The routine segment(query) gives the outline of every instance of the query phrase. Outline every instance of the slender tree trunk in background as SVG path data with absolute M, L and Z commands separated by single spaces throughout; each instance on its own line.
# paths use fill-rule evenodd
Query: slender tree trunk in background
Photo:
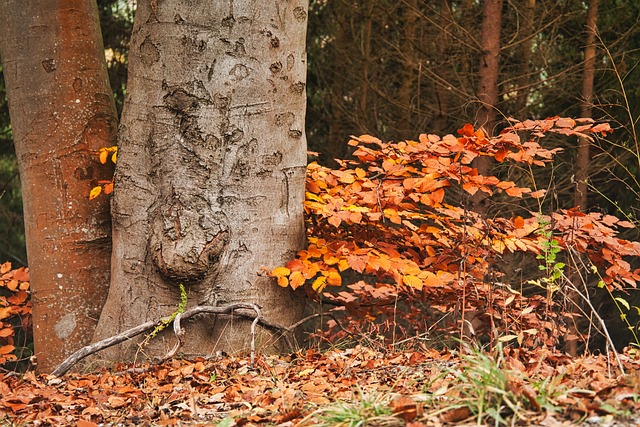
M 580 117 L 590 118 L 592 115 L 592 102 L 594 91 L 594 83 L 596 48 L 597 23 L 598 9 L 599 4 L 598 0 L 589 0 L 586 27 L 586 42 L 584 50 L 584 63 L 582 87 L 581 93 L 582 99 L 580 110 Z M 579 138 L 577 154 L 575 179 L 576 183 L 575 200 L 574 205 L 579 207 L 582 212 L 586 212 L 588 207 L 587 201 L 588 188 L 587 184 L 589 160 L 590 144 L 589 140 L 585 138 Z
M 580 117 L 590 118 L 592 114 L 592 102 L 594 91 L 594 83 L 598 8 L 599 4 L 598 0 L 589 0 L 586 25 L 586 42 L 584 52 L 584 63 L 582 89 L 581 93 L 582 99 L 580 110 Z M 575 177 L 576 187 L 574 198 L 574 204 L 583 212 L 587 212 L 588 207 L 587 186 L 590 144 L 589 140 L 585 138 L 578 138 L 578 145 Z M 572 316 L 565 339 L 566 352 L 573 356 L 578 355 L 578 333 L 579 329 Z M 579 307 L 581 300 L 574 290 L 567 291 L 568 310 L 579 316 Z M 577 272 L 569 275 L 574 286 L 582 286 L 582 280 Z
M 487 134 L 493 134 L 496 118 L 496 107 L 498 99 L 498 85 L 501 23 L 503 0 L 485 0 L 483 4 L 483 12 L 481 40 L 482 57 L 480 61 L 478 89 L 478 97 L 480 104 L 476 117 L 478 128 L 484 128 Z M 487 194 L 479 190 L 472 199 L 473 209 L 479 212 L 486 212 L 485 202 Z M 489 157 L 479 157 L 476 161 L 476 166 L 480 175 L 489 175 L 491 166 L 491 161 Z
M 305 242 L 302 204 L 306 169 L 305 109 L 306 63 L 305 43 L 308 3 L 302 0 L 276 0 L 271 2 L 150 0 L 138 2 L 130 51 L 128 93 L 122 117 L 112 213 L 113 223 L 112 285 L 95 337 L 102 339 L 143 322 L 172 314 L 180 301 L 179 283 L 187 288 L 189 305 L 225 305 L 236 301 L 261 305 L 265 319 L 288 326 L 300 318 L 304 305 L 290 290 L 277 287 L 271 278 L 258 275 L 262 267 L 272 268 L 292 259 Z M 218 350 L 233 352 L 250 348 L 249 322 L 235 318 L 202 317 L 188 326 L 183 351 L 189 355 L 209 355 Z M 175 343 L 172 335 L 155 337 L 143 352 L 160 356 Z M 99 356 L 114 360 L 133 357 L 137 348 L 134 341 Z M 279 344 L 266 332 L 260 336 L 258 349 L 265 352 Z
M 446 82 L 450 82 L 450 63 L 447 57 L 450 50 L 451 42 L 450 29 L 454 21 L 451 6 L 451 0 L 442 0 L 440 10 L 439 17 L 440 33 L 438 39 L 437 52 L 438 50 L 439 63 L 437 63 L 435 72 Z M 450 90 L 451 89 L 436 81 L 435 88 L 437 103 L 432 126 L 432 131 L 442 133 L 447 130 L 448 105 Z
M 531 56 L 532 52 L 535 12 L 536 0 L 526 0 L 522 24 L 521 37 L 523 40 L 520 45 L 521 68 L 520 75 L 517 81 L 518 90 L 516 100 L 516 117 L 523 120 L 527 117 L 527 102 L 529 98 L 530 90 L 529 86 L 531 81 Z
M 339 159 L 345 158 L 348 146 L 345 142 L 349 135 L 344 131 L 345 125 L 345 118 L 343 101 L 346 93 L 345 86 L 345 79 L 336 79 L 330 86 L 330 90 L 332 102 L 330 102 L 331 114 L 328 125 L 329 129 L 327 139 L 322 146 L 323 153 L 329 157 L 329 162 L 336 158 Z M 333 35 L 334 39 L 333 46 L 343 46 L 346 40 L 344 27 L 348 23 L 337 21 Z
M 362 78 L 360 100 L 360 117 L 359 121 L 360 127 L 360 132 L 365 133 L 371 133 L 375 131 L 375 128 L 370 128 L 368 124 L 370 119 L 373 114 L 369 109 L 368 99 L 369 89 L 369 70 L 371 58 L 371 42 L 372 32 L 373 12 L 375 5 L 375 0 L 365 0 L 363 9 L 365 14 L 365 21 L 362 44 Z M 373 121 L 375 124 L 375 117 Z
M 401 47 L 403 54 L 403 63 L 402 81 L 398 93 L 398 100 L 403 109 L 400 122 L 400 133 L 397 138 L 402 139 L 416 138 L 418 136 L 412 134 L 416 132 L 416 127 L 412 123 L 412 105 L 415 94 L 414 88 L 416 77 L 416 60 L 415 47 L 417 42 L 416 37 L 416 33 L 418 18 L 418 4 L 417 0 L 407 0 L 403 5 L 404 11 L 403 15 L 404 35 L 404 43 Z
M 38 0 L 6 0 L 0 9 L 0 46 L 22 186 L 26 235 L 32 290 L 35 352 L 38 358 L 38 370 L 49 372 L 70 354 L 90 342 L 108 289 L 111 246 L 110 235 L 109 202 L 106 197 L 89 202 L 88 195 L 94 179 L 108 179 L 111 172 L 97 162 L 96 149 L 115 144 L 117 114 L 108 79 L 96 4 L 93 0 L 58 1 Z

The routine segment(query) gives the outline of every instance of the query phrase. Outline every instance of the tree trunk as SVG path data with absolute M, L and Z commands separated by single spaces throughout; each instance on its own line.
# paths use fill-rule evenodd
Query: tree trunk
M 444 133 L 447 128 L 447 124 L 450 93 L 451 89 L 448 85 L 451 84 L 451 64 L 449 59 L 451 42 L 451 28 L 454 22 L 454 18 L 452 12 L 451 0 L 442 0 L 438 17 L 439 27 L 439 31 L 437 47 L 438 58 L 435 66 L 436 72 L 442 81 L 435 81 L 435 90 L 436 100 L 435 111 L 432 126 L 432 131 L 440 133 Z M 448 84 L 442 84 L 443 81 Z
M 34 343 L 40 370 L 47 372 L 74 351 L 90 342 L 106 295 L 109 281 L 110 235 L 109 203 L 107 197 L 89 201 L 88 196 L 93 180 L 109 178 L 111 172 L 97 162 L 96 149 L 114 144 L 117 115 L 107 75 L 96 3 L 91 0 L 60 1 L 34 0 L 6 0 L 0 9 L 0 44 L 16 150 L 21 176 L 28 258 L 30 263 L 33 307 Z
M 598 0 L 589 0 L 586 24 L 586 42 L 584 52 L 584 64 L 582 88 L 582 101 L 580 109 L 580 117 L 592 117 L 592 101 L 594 90 L 594 84 L 597 24 L 598 6 Z M 576 187 L 574 198 L 575 206 L 579 207 L 582 212 L 586 212 L 588 208 L 588 200 L 587 196 L 588 188 L 587 184 L 590 146 L 589 140 L 585 138 L 579 138 L 575 172 Z M 568 332 L 566 338 L 566 352 L 575 357 L 578 353 L 578 328 L 574 321 L 575 317 L 571 317 L 572 322 L 568 325 Z M 569 304 L 568 311 L 579 314 L 581 302 L 575 290 L 569 289 L 567 293 L 567 300 Z M 570 274 L 570 279 L 575 286 L 580 286 L 583 282 L 577 271 Z
M 276 0 L 272 2 L 148 0 L 138 3 L 131 43 L 128 90 L 119 137 L 119 153 L 112 210 L 113 224 L 112 284 L 96 335 L 98 340 L 148 320 L 172 314 L 180 301 L 179 283 L 186 286 L 190 305 L 223 305 L 234 302 L 259 303 L 267 320 L 287 326 L 300 318 L 304 306 L 289 289 L 278 288 L 270 278 L 258 275 L 262 267 L 272 268 L 292 258 L 305 242 L 302 205 L 306 167 L 305 102 L 307 2 L 300 0 Z M 187 327 L 185 354 L 207 355 L 219 350 L 234 352 L 249 348 L 248 322 L 232 318 L 218 319 L 203 316 Z M 173 336 L 154 338 L 144 350 L 145 354 L 160 354 L 173 345 Z M 115 360 L 133 357 L 137 347 L 130 341 L 125 348 L 117 348 L 100 357 Z M 262 352 L 278 344 L 266 332 L 262 336 Z
M 521 66 L 520 76 L 517 79 L 517 90 L 515 110 L 515 117 L 523 120 L 528 117 L 527 108 L 528 101 L 531 91 L 530 87 L 531 79 L 531 61 L 534 33 L 534 25 L 536 0 L 526 0 L 525 7 L 522 19 L 522 41 L 519 50 L 520 50 Z
M 584 65 L 582 87 L 582 101 L 580 109 L 580 117 L 590 118 L 592 114 L 592 101 L 594 90 L 595 59 L 596 53 L 596 38 L 597 30 L 598 0 L 589 0 L 586 27 L 586 42 L 584 52 Z M 585 138 L 579 138 L 578 143 L 578 147 L 575 178 L 576 182 L 575 201 L 575 206 L 579 207 L 582 212 L 586 212 L 587 208 L 587 196 L 588 188 L 587 184 L 590 146 L 589 140 Z
M 408 139 L 415 138 L 416 127 L 413 121 L 416 119 L 412 117 L 413 110 L 412 106 L 415 95 L 414 90 L 414 86 L 416 83 L 416 30 L 419 10 L 417 0 L 407 0 L 403 6 L 403 45 L 401 48 L 402 54 L 403 68 L 401 74 L 401 84 L 398 93 L 398 101 L 402 107 L 399 124 L 400 132 L 397 138 Z
M 489 136 L 493 133 L 496 120 L 496 106 L 498 99 L 498 85 L 501 23 L 503 0 L 486 0 L 483 5 L 483 14 L 481 39 L 482 55 L 479 70 L 478 97 L 480 105 L 476 118 L 478 128 L 483 127 Z M 479 212 L 486 212 L 485 202 L 487 194 L 479 190 L 472 199 L 473 209 Z M 476 166 L 480 175 L 489 175 L 491 166 L 490 157 L 479 157 L 476 162 Z
M 358 120 L 359 130 L 362 133 L 371 133 L 377 127 L 369 127 L 369 123 L 376 123 L 376 121 L 370 119 L 372 114 L 370 110 L 369 88 L 371 84 L 369 75 L 371 64 L 371 42 L 373 23 L 373 15 L 375 4 L 375 0 L 365 0 L 362 6 L 364 23 L 361 45 L 362 65 L 361 93 L 360 94 L 360 115 Z

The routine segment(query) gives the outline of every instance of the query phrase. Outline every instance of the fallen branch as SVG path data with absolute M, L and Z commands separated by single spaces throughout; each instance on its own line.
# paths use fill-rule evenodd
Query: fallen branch
M 60 377 L 67 373 L 76 363 L 90 355 L 130 339 L 154 328 L 163 323 L 164 319 L 146 322 L 116 335 L 86 346 L 75 352 L 59 365 L 51 374 Z M 244 317 L 250 317 L 245 313 L 234 313 L 234 310 L 242 309 L 253 310 L 257 314 L 253 316 L 252 331 L 252 335 L 255 333 L 255 325 L 258 324 L 268 329 L 275 330 L 283 335 L 290 329 L 276 325 L 262 319 L 260 310 L 255 304 L 235 303 L 223 307 L 205 306 L 198 306 L 184 312 L 180 317 L 181 321 L 202 313 L 207 313 L 219 315 L 234 315 Z M 176 333 L 180 346 L 182 338 Z M 254 351 L 253 345 L 254 341 L 252 336 L 252 356 Z M 177 331 L 182 331 L 180 327 L 179 321 Z

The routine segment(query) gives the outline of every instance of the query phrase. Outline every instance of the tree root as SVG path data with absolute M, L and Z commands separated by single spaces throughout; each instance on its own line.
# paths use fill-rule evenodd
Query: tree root
M 255 328 L 258 324 L 266 329 L 278 334 L 278 339 L 283 337 L 289 347 L 293 348 L 290 339 L 286 334 L 292 331 L 305 322 L 316 316 L 310 316 L 287 328 L 264 320 L 258 306 L 254 304 L 236 303 L 222 307 L 210 306 L 197 306 L 177 315 L 174 321 L 174 333 L 178 340 L 174 347 L 158 361 L 161 363 L 171 358 L 178 352 L 184 341 L 185 332 L 181 325 L 181 321 L 199 314 L 205 313 L 219 315 L 229 315 L 252 319 L 251 330 L 251 364 L 255 359 Z M 58 377 L 65 374 L 80 361 L 88 356 L 132 338 L 155 328 L 163 323 L 163 319 L 146 322 L 116 335 L 86 346 L 78 350 L 61 363 L 51 374 Z M 236 310 L 253 310 L 256 315 L 251 315 L 245 312 L 236 312 Z

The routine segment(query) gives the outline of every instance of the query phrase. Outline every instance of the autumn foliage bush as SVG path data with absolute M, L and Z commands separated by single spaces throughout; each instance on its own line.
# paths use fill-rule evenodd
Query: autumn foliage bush
M 292 261 L 269 272 L 281 287 L 305 288 L 312 298 L 330 307 L 326 329 L 317 334 L 330 342 L 349 337 L 373 343 L 399 342 L 413 338 L 447 337 L 516 342 L 527 347 L 556 346 L 572 330 L 568 326 L 578 311 L 565 305 L 567 291 L 594 284 L 612 294 L 637 287 L 640 271 L 631 267 L 630 259 L 640 255 L 640 243 L 619 238 L 620 228 L 634 228 L 634 224 L 609 215 L 568 210 L 545 211 L 547 192 L 534 178 L 534 169 L 548 166 L 560 149 L 543 148 L 541 141 L 552 133 L 564 137 L 607 135 L 611 130 L 608 124 L 590 120 L 553 117 L 543 120 L 512 121 L 498 136 L 489 137 L 468 123 L 454 136 L 420 135 L 418 141 L 385 142 L 368 135 L 351 138 L 354 160 L 341 160 L 336 170 L 312 162 L 308 167 L 305 205 L 309 246 Z M 7 262 L 0 268 L 0 366 L 28 357 L 31 315 L 28 269 L 13 270 Z M 473 162 L 481 156 L 492 158 L 496 164 L 509 164 L 519 169 L 520 182 L 479 174 Z M 505 215 L 489 215 L 469 209 L 470 198 L 480 192 L 486 195 L 488 203 L 507 203 L 518 208 Z M 112 193 L 112 180 L 98 181 L 89 197 Z M 101 163 L 116 162 L 117 147 L 108 147 L 98 153 Z M 630 308 L 623 298 L 614 297 L 626 310 Z M 521 271 L 517 281 L 513 271 Z
M 29 271 L 23 267 L 13 270 L 10 262 L 0 265 L 0 367 L 19 362 L 24 358 L 28 358 L 31 354 L 28 348 L 31 342 L 31 302 L 29 296 Z
M 271 271 L 280 286 L 295 288 L 305 286 L 314 298 L 333 308 L 324 337 L 335 340 L 349 335 L 368 340 L 372 337 L 398 340 L 433 335 L 473 337 L 489 340 L 513 341 L 526 346 L 555 346 L 568 332 L 567 325 L 577 310 L 563 306 L 564 291 L 576 282 L 574 273 L 579 267 L 584 281 L 597 282 L 611 291 L 635 288 L 640 275 L 625 258 L 640 255 L 640 243 L 618 238 L 618 229 L 635 226 L 610 215 L 564 210 L 544 213 L 546 190 L 534 181 L 534 169 L 550 164 L 560 149 L 546 149 L 540 142 L 549 135 L 594 137 L 612 132 L 608 124 L 590 120 L 553 117 L 545 120 L 509 121 L 509 126 L 493 138 L 468 123 L 454 136 L 420 135 L 418 141 L 385 142 L 368 135 L 351 138 L 354 160 L 339 161 L 340 167 L 334 170 L 312 162 L 308 167 L 306 205 L 309 245 L 290 262 Z M 479 174 L 473 162 L 477 157 L 490 157 L 498 164 L 509 163 L 525 172 L 521 183 Z M 483 215 L 468 208 L 471 195 L 482 191 L 490 203 L 499 201 L 521 206 L 519 213 L 508 217 Z M 513 262 L 533 266 L 534 273 L 516 280 L 505 274 Z M 583 265 L 568 260 L 579 258 Z

